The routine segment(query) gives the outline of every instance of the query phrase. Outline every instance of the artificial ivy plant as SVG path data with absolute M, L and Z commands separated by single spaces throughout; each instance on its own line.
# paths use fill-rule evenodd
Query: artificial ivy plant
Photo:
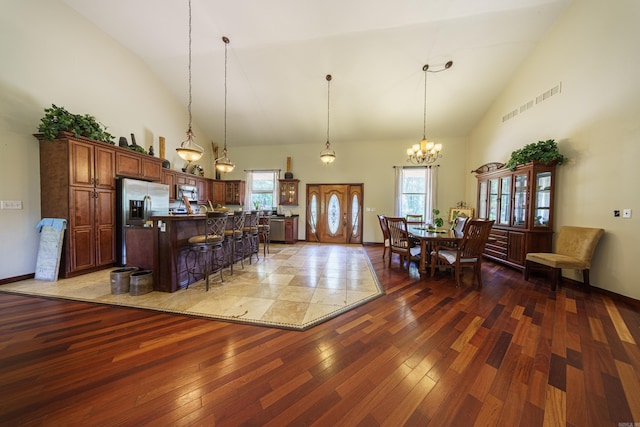
M 77 137 L 81 136 L 91 139 L 108 143 L 114 146 L 113 136 L 107 132 L 106 127 L 96 121 L 95 117 L 87 114 L 83 115 L 79 115 L 68 112 L 64 107 L 59 107 L 54 104 L 49 108 L 45 108 L 45 115 L 41 118 L 41 122 L 38 128 L 39 132 L 43 133 L 45 139 L 52 140 L 56 138 L 60 132 L 71 132 Z
M 514 171 L 517 166 L 526 164 L 532 161 L 537 161 L 545 164 L 549 164 L 555 162 L 560 165 L 568 159 L 559 152 L 557 144 L 554 139 L 539 142 L 529 144 L 520 149 L 513 151 L 509 160 L 504 166 Z

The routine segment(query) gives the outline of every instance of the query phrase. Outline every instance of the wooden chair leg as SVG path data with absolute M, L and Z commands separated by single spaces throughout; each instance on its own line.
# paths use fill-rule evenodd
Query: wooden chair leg
M 562 274 L 562 269 L 558 268 L 554 268 L 553 271 L 552 283 L 551 288 L 552 291 L 556 291 L 558 286 L 559 285 L 560 285 Z
M 474 266 L 474 268 L 476 275 L 478 284 L 478 288 L 481 289 L 483 287 L 481 271 L 481 265 L 482 264 L 478 263 Z
M 461 286 L 461 282 L 460 275 L 461 273 L 459 265 L 456 265 L 455 267 L 456 285 L 459 289 Z
M 529 279 L 529 275 L 530 271 L 529 270 L 531 266 L 531 261 L 527 260 L 525 260 L 525 264 L 523 272 L 523 277 L 525 281 L 528 281 Z
M 583 272 L 583 281 L 585 288 L 585 289 L 587 292 L 591 292 L 590 282 L 589 273 L 589 269 L 584 269 Z

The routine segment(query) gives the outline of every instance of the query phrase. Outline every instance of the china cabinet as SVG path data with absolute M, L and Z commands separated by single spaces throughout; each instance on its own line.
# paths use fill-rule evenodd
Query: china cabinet
M 279 179 L 279 206 L 298 206 L 298 193 L 299 179 Z
M 485 248 L 485 257 L 523 270 L 527 252 L 550 252 L 552 247 L 555 171 L 555 164 L 547 165 L 537 162 L 531 162 L 512 170 L 505 168 L 494 168 L 485 172 L 475 173 L 478 181 L 477 203 L 478 211 L 477 216 L 495 221 L 490 238 Z

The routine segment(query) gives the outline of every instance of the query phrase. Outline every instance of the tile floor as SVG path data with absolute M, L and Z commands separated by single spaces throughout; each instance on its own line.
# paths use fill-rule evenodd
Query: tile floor
M 272 244 L 266 258 L 260 252 L 260 260 L 250 265 L 246 262 L 243 270 L 237 263 L 232 276 L 224 270 L 224 282 L 220 283 L 220 274 L 210 275 L 210 290 L 206 293 L 204 281 L 193 283 L 187 288 L 174 293 L 154 292 L 137 296 L 127 294 L 111 295 L 110 269 L 54 282 L 39 281 L 34 279 L 3 285 L 0 290 L 14 292 L 145 308 L 283 328 L 304 330 L 384 294 L 362 245 L 334 245 L 299 242 L 294 245 Z

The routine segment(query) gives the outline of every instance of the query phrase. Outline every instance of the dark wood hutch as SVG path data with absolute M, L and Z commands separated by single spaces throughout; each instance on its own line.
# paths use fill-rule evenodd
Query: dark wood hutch
M 555 164 L 546 165 L 538 162 L 531 162 L 511 170 L 498 163 L 490 163 L 479 168 L 475 171 L 478 182 L 477 193 L 477 217 L 495 220 L 490 239 L 485 248 L 485 257 L 521 270 L 524 268 L 526 254 L 530 252 L 550 252 L 552 248 L 555 186 Z

